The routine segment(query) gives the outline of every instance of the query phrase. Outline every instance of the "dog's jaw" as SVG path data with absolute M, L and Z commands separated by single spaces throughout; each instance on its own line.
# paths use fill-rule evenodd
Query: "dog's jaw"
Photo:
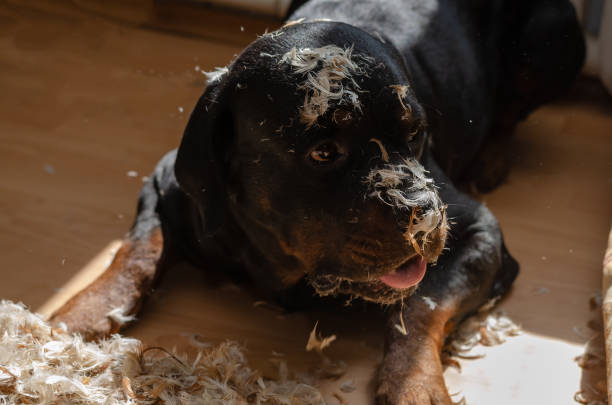
M 317 293 L 322 296 L 329 295 L 344 294 L 385 305 L 396 303 L 413 294 L 425 275 L 427 268 L 427 262 L 435 262 L 442 252 L 446 240 L 448 225 L 446 214 L 446 207 L 442 202 L 433 181 L 426 176 L 426 171 L 417 160 L 406 160 L 396 165 L 386 164 L 383 169 L 373 169 L 364 181 L 369 187 L 370 191 L 368 196 L 389 207 L 399 218 L 409 212 L 409 218 L 404 227 L 404 236 L 412 251 L 409 257 L 398 266 L 384 274 L 376 276 L 370 280 L 363 281 L 335 275 L 318 275 L 309 277 L 309 281 Z
M 344 277 L 329 275 L 319 275 L 321 276 L 308 277 L 308 281 L 319 296 L 327 296 L 346 295 L 349 301 L 355 298 L 382 305 L 392 305 L 399 302 L 412 295 L 417 290 L 417 285 L 403 289 L 392 288 L 379 279 L 375 279 L 371 281 L 355 281 Z

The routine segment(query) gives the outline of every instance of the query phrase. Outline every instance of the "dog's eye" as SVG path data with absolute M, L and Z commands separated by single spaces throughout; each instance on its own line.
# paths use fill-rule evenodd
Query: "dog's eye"
M 321 164 L 322 163 L 330 163 L 335 161 L 344 155 L 343 154 L 339 146 L 334 142 L 325 142 L 314 147 L 309 153 L 309 157 L 313 162 Z

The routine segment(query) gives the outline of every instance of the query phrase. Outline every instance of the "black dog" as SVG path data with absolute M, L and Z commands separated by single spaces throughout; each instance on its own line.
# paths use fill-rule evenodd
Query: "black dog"
M 289 307 L 305 289 L 312 294 L 358 298 L 391 306 L 384 357 L 376 393 L 379 404 L 451 404 L 442 376 L 440 352 L 445 337 L 459 321 L 491 299 L 507 292 L 519 268 L 506 250 L 498 224 L 488 209 L 457 190 L 453 183 L 470 182 L 485 190 L 501 182 L 508 168 L 502 151 L 514 126 L 532 110 L 566 90 L 583 64 L 584 44 L 572 6 L 565 0 L 413 0 L 349 1 L 313 0 L 297 9 L 286 26 L 255 41 L 227 68 L 211 75 L 208 86 L 191 115 L 180 148 L 164 157 L 141 193 L 136 221 L 110 268 L 99 279 L 61 308 L 52 318 L 89 337 L 104 336 L 121 326 L 106 314 L 118 306 L 128 314 L 135 313 L 169 256 L 186 258 L 203 268 L 220 268 L 247 274 L 257 285 Z M 394 325 L 406 324 L 404 332 Z

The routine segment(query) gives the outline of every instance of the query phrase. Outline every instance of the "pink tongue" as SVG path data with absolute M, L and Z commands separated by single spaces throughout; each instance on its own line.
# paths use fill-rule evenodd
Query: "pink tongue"
M 425 275 L 426 267 L 426 262 L 422 256 L 418 256 L 415 258 L 410 260 L 389 274 L 380 277 L 380 281 L 393 288 L 400 289 L 405 289 L 413 286 L 419 283 Z

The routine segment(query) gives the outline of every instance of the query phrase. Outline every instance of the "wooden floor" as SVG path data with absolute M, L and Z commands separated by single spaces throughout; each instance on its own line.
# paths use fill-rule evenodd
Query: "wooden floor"
M 243 46 L 277 22 L 213 12 L 205 8 L 183 14 L 146 0 L 100 8 L 97 1 L 66 3 L 4 1 L 0 5 L 0 298 L 21 301 L 46 313 L 103 269 L 115 241 L 129 228 L 141 182 L 164 152 L 178 144 L 190 110 L 205 86 L 203 71 L 226 65 Z M 586 321 L 598 315 L 589 309 L 589 298 L 600 290 L 601 262 L 612 214 L 612 103 L 596 90 L 578 88 L 565 101 L 540 109 L 520 126 L 514 147 L 516 163 L 508 183 L 482 198 L 501 221 L 509 249 L 523 266 L 512 294 L 502 306 L 524 328 L 525 334 L 487 352 L 486 358 L 463 362 L 463 374 L 449 368 L 446 374 L 451 392 L 462 392 L 471 404 L 571 404 L 582 379 L 574 360 L 591 334 Z M 344 380 L 353 379 L 359 390 L 343 396 L 352 404 L 370 404 L 371 378 L 380 359 L 381 337 L 376 323 L 364 322 L 361 317 L 316 313 L 282 314 L 272 308 L 252 306 L 259 298 L 230 285 L 209 287 L 203 274 L 184 265 L 166 277 L 137 324 L 125 332 L 156 344 L 175 345 L 196 334 L 206 341 L 238 340 L 246 345 L 253 366 L 272 374 L 271 351 L 284 353 L 292 369 L 304 369 L 316 364 L 319 359 L 303 350 L 310 330 L 318 319 L 323 333 L 339 336 L 328 352 L 334 358 L 346 361 L 351 368 L 343 379 L 325 382 L 324 391 L 330 396 Z

